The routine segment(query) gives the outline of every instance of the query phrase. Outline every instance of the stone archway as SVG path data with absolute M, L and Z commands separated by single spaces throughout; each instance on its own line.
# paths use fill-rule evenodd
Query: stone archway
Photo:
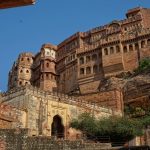
M 64 138 L 64 127 L 62 123 L 62 119 L 59 115 L 55 115 L 53 118 L 53 121 L 51 127 L 52 131 L 51 129 L 51 135 L 56 137 L 59 138 Z

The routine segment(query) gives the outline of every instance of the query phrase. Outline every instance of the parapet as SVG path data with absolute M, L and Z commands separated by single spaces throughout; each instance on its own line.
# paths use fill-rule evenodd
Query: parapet
M 126 15 L 128 18 L 129 14 L 135 13 L 141 10 L 143 8 L 141 7 L 135 7 L 137 8 L 129 9 L 126 14 Z
M 57 46 L 50 43 L 46 43 L 42 45 L 42 48 L 51 48 L 55 50 L 57 50 Z
M 57 101 L 63 103 L 65 103 L 71 105 L 75 105 L 79 107 L 87 108 L 95 111 L 109 113 L 107 114 L 112 114 L 115 112 L 111 109 L 107 108 L 104 107 L 89 101 L 84 100 L 80 99 L 77 97 L 69 96 L 62 93 L 54 92 L 47 92 L 38 88 L 34 87 L 30 85 L 26 85 L 26 86 L 19 87 L 17 88 L 4 93 L 2 93 L 2 101 L 4 102 L 10 100 L 14 97 L 16 97 L 22 95 L 29 94 L 42 97 L 46 99 L 49 99 L 53 101 Z M 52 98 L 52 99 L 50 98 L 51 96 Z
M 34 55 L 30 52 L 25 52 L 20 54 L 19 53 L 19 58 L 24 57 L 34 57 Z

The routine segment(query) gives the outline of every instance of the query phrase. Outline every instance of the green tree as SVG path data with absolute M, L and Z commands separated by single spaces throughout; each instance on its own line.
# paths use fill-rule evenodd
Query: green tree
M 96 119 L 92 116 L 89 114 L 83 113 L 85 114 L 80 115 L 78 119 L 74 119 L 71 123 L 71 127 L 78 129 L 84 132 L 87 136 L 87 137 L 91 137 L 91 134 L 94 140 L 97 136 L 97 140 L 101 140 L 100 139 L 99 137 L 105 136 L 110 137 L 111 142 L 126 142 L 132 139 L 136 136 L 142 135 L 143 134 L 143 130 L 142 129 L 143 125 L 139 120 L 135 119 L 130 119 L 123 117 L 114 117 L 114 116 L 107 118 L 100 119 Z
M 134 70 L 136 71 L 133 71 L 137 74 L 150 69 L 150 58 L 148 57 L 149 58 L 144 58 L 144 59 L 140 61 L 138 68 Z

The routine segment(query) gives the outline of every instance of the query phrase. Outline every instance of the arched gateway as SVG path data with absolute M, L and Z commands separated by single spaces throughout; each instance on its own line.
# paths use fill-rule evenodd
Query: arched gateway
M 52 129 L 51 127 L 52 131 L 51 129 L 52 132 L 51 133 L 52 136 L 56 136 L 58 138 L 64 138 L 64 127 L 62 123 L 62 119 L 59 115 L 55 115 L 53 118 Z

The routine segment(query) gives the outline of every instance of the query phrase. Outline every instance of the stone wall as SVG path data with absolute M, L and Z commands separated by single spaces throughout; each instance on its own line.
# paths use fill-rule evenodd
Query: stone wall
M 95 104 L 83 98 L 75 97 L 68 96 L 61 93 L 47 92 L 44 91 L 33 87 L 29 85 L 25 87 L 21 87 L 13 91 L 13 90 L 7 93 L 3 94 L 2 101 L 3 99 L 3 103 L 11 105 L 19 109 L 25 110 L 25 114 L 20 111 L 18 115 L 20 122 L 16 123 L 16 127 L 25 128 L 29 128 L 30 130 L 29 135 L 34 135 L 51 136 L 52 132 L 53 132 L 52 128 L 53 120 L 55 116 L 59 116 L 61 119 L 62 123 L 64 127 L 64 135 L 66 139 L 68 136 L 69 125 L 72 119 L 77 117 L 81 114 L 85 112 L 93 113 L 94 114 L 98 117 L 103 117 L 103 116 L 107 117 L 113 115 L 122 115 L 121 111 L 117 111 L 116 109 L 113 110 L 109 108 L 103 107 L 100 105 Z M 114 92 L 112 101 L 111 101 L 113 104 L 113 100 L 117 97 L 117 100 L 119 97 Z M 114 105 L 118 105 L 117 107 L 118 109 L 120 104 L 119 105 L 115 102 Z M 97 100 L 101 100 L 100 96 Z M 109 96 L 112 97 L 112 95 Z
M 85 150 L 99 150 L 103 149 L 104 150 L 112 148 L 110 143 L 84 143 L 83 140 L 70 141 L 68 140 L 55 140 L 49 137 L 28 137 L 27 134 L 28 130 L 27 129 L 11 130 L 2 130 L 1 128 L 0 133 L 0 142 L 1 150 L 40 150 L 78 150 L 76 149 Z
M 95 93 L 82 95 L 83 96 L 79 96 L 80 99 L 85 99 L 87 101 L 95 103 L 97 105 L 99 105 L 105 107 L 111 108 L 113 110 L 120 112 L 123 110 L 123 99 L 122 92 L 118 90 L 110 90 L 108 91 Z

